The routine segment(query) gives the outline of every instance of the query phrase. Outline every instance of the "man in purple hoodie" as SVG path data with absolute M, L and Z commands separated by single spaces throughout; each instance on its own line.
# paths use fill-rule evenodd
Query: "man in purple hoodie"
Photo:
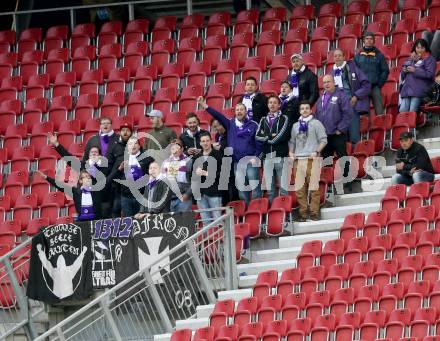
M 325 75 L 323 79 L 324 92 L 318 99 L 316 107 L 316 119 L 322 122 L 326 130 L 328 142 L 322 152 L 323 159 L 331 156 L 332 157 L 335 151 L 338 158 L 347 156 L 346 147 L 348 129 L 351 123 L 353 115 L 353 108 L 349 97 L 347 97 L 343 90 L 337 87 L 336 86 L 334 78 L 332 75 Z M 344 177 L 347 177 L 349 169 L 349 164 L 347 161 L 344 168 Z
M 360 139 L 360 115 L 369 113 L 369 97 L 371 90 L 371 85 L 366 76 L 356 65 L 353 60 L 347 61 L 345 59 L 344 51 L 338 48 L 334 50 L 334 60 L 335 62 L 332 73 L 337 87 L 343 90 L 346 95 L 350 98 L 350 102 L 354 109 L 354 114 L 348 131 L 349 139 L 354 146 Z
M 244 185 L 254 187 L 254 184 L 258 185 L 252 189 L 252 198 L 260 198 L 262 195 L 259 176 L 260 161 L 259 156 L 261 153 L 261 144 L 254 138 L 259 125 L 254 121 L 248 118 L 246 107 L 243 103 L 238 103 L 235 108 L 235 118 L 228 119 L 223 114 L 208 106 L 203 97 L 198 97 L 198 104 L 203 108 L 224 126 L 227 132 L 227 146 L 232 148 L 233 152 L 232 156 L 236 181 L 244 179 Z M 245 200 L 247 204 L 251 201 L 250 190 L 240 190 L 240 184 L 237 184 L 240 199 Z M 252 180 L 255 184 L 250 183 Z

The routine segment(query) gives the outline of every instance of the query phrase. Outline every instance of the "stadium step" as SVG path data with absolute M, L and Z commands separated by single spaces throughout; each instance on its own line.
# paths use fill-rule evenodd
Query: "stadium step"
M 373 180 L 363 179 L 361 182 L 362 189 L 364 192 L 373 191 L 385 190 L 391 183 L 391 178 L 385 178 L 383 179 L 377 179 Z M 436 180 L 440 179 L 440 174 L 435 174 L 435 178 Z
M 354 203 L 359 204 L 367 204 L 380 202 L 385 192 L 384 190 L 382 191 L 375 191 L 364 193 L 363 192 L 340 195 L 335 195 L 335 206 L 348 206 Z

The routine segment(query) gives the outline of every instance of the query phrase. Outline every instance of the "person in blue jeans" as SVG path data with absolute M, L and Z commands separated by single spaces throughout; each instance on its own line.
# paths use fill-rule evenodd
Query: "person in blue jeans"
M 192 202 L 192 198 L 191 187 L 189 179 L 190 174 L 189 174 L 191 159 L 183 153 L 183 144 L 180 140 L 176 139 L 171 142 L 170 146 L 171 155 L 163 163 L 161 169 L 162 174 L 170 181 L 174 182 L 176 187 L 170 186 L 177 191 L 172 193 L 170 209 L 173 212 L 183 212 L 191 210 Z
M 406 62 L 402 65 L 401 78 L 400 99 L 399 112 L 417 112 L 424 96 L 426 92 L 432 85 L 435 79 L 436 61 L 432 55 L 427 42 L 423 39 L 417 39 L 413 46 L 411 55 Z
M 265 183 L 268 192 L 270 204 L 277 194 L 276 182 L 278 181 L 280 189 L 280 196 L 288 195 L 289 179 L 290 179 L 288 153 L 289 152 L 288 141 L 290 139 L 289 118 L 280 111 L 281 101 L 279 97 L 275 95 L 271 95 L 268 99 L 268 105 L 269 111 L 267 115 L 260 120 L 255 139 L 262 143 L 262 149 L 264 160 L 263 166 Z
M 396 162 L 396 173 L 392 178 L 392 184 L 399 184 L 412 185 L 413 183 L 424 182 L 430 182 L 434 181 L 434 170 L 429 156 L 424 146 L 418 143 L 414 139 L 414 135 L 410 132 L 401 132 L 400 139 L 401 148 L 397 151 Z
M 261 143 L 255 140 L 255 135 L 259 125 L 256 122 L 248 118 L 246 107 L 243 103 L 238 103 L 235 108 L 235 117 L 230 119 L 226 118 L 223 114 L 208 106 L 203 97 L 198 97 L 199 104 L 203 108 L 225 127 L 227 134 L 227 147 L 232 148 L 232 155 L 235 178 L 235 183 L 241 200 L 245 200 L 248 205 L 251 199 L 251 193 L 253 199 L 262 197 L 262 193 L 260 183 L 260 161 L 259 156 L 261 153 Z
M 191 169 L 191 188 L 199 209 L 202 210 L 200 214 L 205 226 L 217 218 L 221 216 L 222 199 L 223 191 L 227 189 L 227 183 L 221 183 L 220 180 L 222 168 L 222 159 L 223 153 L 213 148 L 213 142 L 210 133 L 203 131 L 200 135 L 200 144 L 202 151 L 194 158 Z M 223 179 L 227 182 L 229 178 L 229 170 L 227 174 L 223 174 Z M 221 185 L 224 189 L 221 190 Z M 207 209 L 215 209 L 213 210 L 206 210 Z

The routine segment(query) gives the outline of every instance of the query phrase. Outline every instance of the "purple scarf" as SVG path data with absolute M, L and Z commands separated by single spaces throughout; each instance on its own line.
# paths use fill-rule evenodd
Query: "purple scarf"
M 302 133 L 307 134 L 308 130 L 308 122 L 302 121 L 301 119 L 297 122 L 299 122 L 299 133 Z
M 80 220 L 93 220 L 95 217 L 93 205 L 85 205 L 81 204 L 80 212 L 78 218 Z M 88 194 L 92 193 L 91 192 L 90 189 L 86 188 L 81 188 L 81 193 Z
M 327 108 L 329 104 L 331 98 L 331 94 L 327 93 L 324 93 L 323 96 L 323 100 L 322 107 L 324 111 L 328 109 Z
M 101 154 L 105 156 L 108 149 L 109 144 L 110 140 L 110 136 L 106 135 L 100 135 L 101 149 Z
M 144 171 L 143 173 L 142 168 L 136 165 L 131 165 L 130 168 L 130 172 L 129 176 L 135 181 L 143 176 L 144 176 Z
M 272 127 L 277 117 L 276 115 L 269 113 L 267 117 L 270 130 L 271 128 L 272 130 Z
M 299 79 L 298 74 L 298 73 L 294 74 L 291 74 L 290 79 L 290 83 L 293 88 L 297 88 L 298 86 Z
M 148 183 L 148 186 L 150 190 L 154 187 L 155 187 L 159 180 L 160 179 L 155 179 L 153 180 Z

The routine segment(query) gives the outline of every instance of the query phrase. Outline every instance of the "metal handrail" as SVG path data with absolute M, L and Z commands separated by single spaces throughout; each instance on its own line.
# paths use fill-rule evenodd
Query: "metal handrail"
M 42 9 L 29 10 L 19 11 L 4 12 L 0 13 L 0 16 L 9 15 L 13 15 L 28 14 L 48 12 L 65 11 L 85 9 L 92 8 L 111 7 L 120 6 L 124 6 L 140 4 L 147 4 L 167 2 L 172 3 L 176 0 L 136 0 L 138 1 L 121 2 L 104 4 L 86 5 L 66 7 L 61 7 Z M 193 1 L 187 0 L 187 3 Z
M 156 260 L 157 261 L 144 269 L 140 269 L 135 273 L 125 279 L 113 287 L 109 289 L 77 311 L 35 339 L 35 341 L 42 341 L 46 338 L 61 330 L 61 328 L 93 307 L 103 302 L 118 290 L 122 288 L 129 283 L 140 276 L 144 276 L 147 271 L 156 264 L 161 262 L 164 258 L 168 257 L 181 248 L 185 248 L 190 243 L 196 240 L 211 228 L 215 226 L 229 216 L 233 216 L 233 209 L 230 207 L 221 207 L 223 208 L 207 209 L 202 211 L 216 211 L 221 210 L 226 212 L 181 243 L 171 249 L 162 256 Z M 200 212 L 200 210 L 194 210 L 194 212 Z

